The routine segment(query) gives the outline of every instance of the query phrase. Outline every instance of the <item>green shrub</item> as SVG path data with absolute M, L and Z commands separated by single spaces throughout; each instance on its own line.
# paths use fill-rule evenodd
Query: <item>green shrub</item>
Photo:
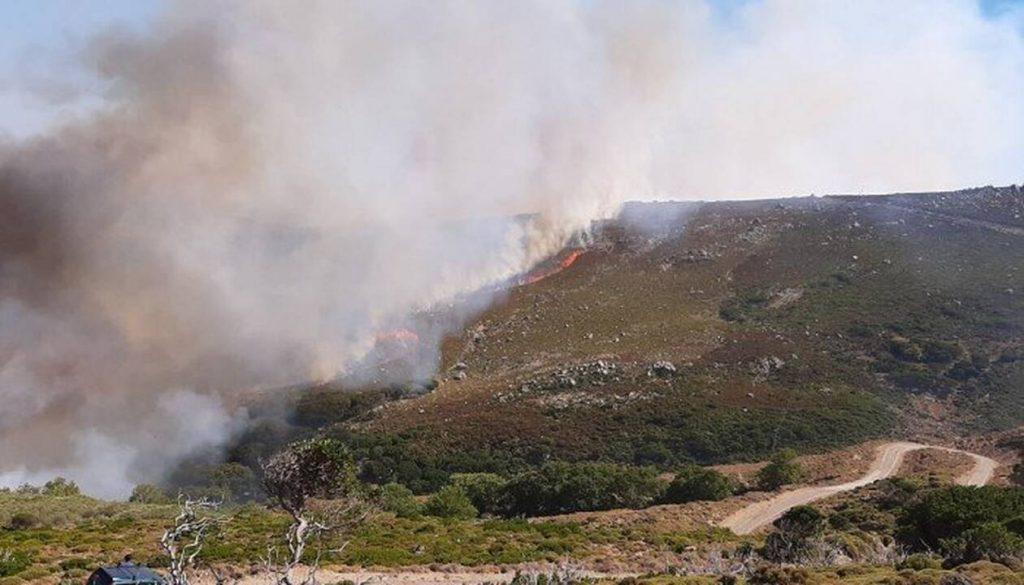
M 6 527 L 10 530 L 26 530 L 34 528 L 40 525 L 41 523 L 40 519 L 35 515 L 29 512 L 22 511 L 14 513 L 8 521 Z
M 727 476 L 713 469 L 693 465 L 687 467 L 680 471 L 667 487 L 663 501 L 667 503 L 683 503 L 695 501 L 719 501 L 731 496 L 735 491 L 734 482 Z
M 901 337 L 895 336 L 890 340 L 889 347 L 889 351 L 897 358 L 904 361 L 917 362 L 922 361 L 924 356 L 922 348 L 908 339 Z
M 397 483 L 390 483 L 381 487 L 379 498 L 381 508 L 386 511 L 394 513 L 398 518 L 408 518 L 418 516 L 422 511 L 422 506 L 416 499 L 412 491 L 405 486 Z
M 770 295 L 765 291 L 758 289 L 744 291 L 736 296 L 727 299 L 720 305 L 719 315 L 724 321 L 739 322 L 744 322 L 751 318 L 756 312 L 767 304 L 770 299 Z
M 332 499 L 345 497 L 362 492 L 363 488 L 356 477 L 356 466 L 349 447 L 339 440 L 330 438 L 316 438 L 293 443 L 267 460 L 263 462 L 263 486 L 266 493 L 282 508 L 289 511 L 303 510 L 309 498 Z
M 1016 485 L 1020 487 L 1024 487 L 1024 462 L 1018 462 L 1013 466 L 1012 471 L 1010 476 L 1010 480 Z
M 293 423 L 300 426 L 317 428 L 344 421 L 354 418 L 367 412 L 384 402 L 388 399 L 387 392 L 382 390 L 369 390 L 354 392 L 326 387 L 307 392 L 298 398 L 293 410 L 292 419 Z
M 223 495 L 221 499 L 231 502 L 239 503 L 251 501 L 262 496 L 262 490 L 258 479 L 253 470 L 241 464 L 228 462 L 218 465 L 213 469 L 209 482 L 211 486 L 220 490 Z
M 777 530 L 766 538 L 762 553 L 766 559 L 777 562 L 803 562 L 814 550 L 817 538 L 823 533 L 825 526 L 825 517 L 816 509 L 810 506 L 802 505 L 791 509 L 772 523 Z
M 509 514 L 528 516 L 566 513 L 573 512 L 646 507 L 662 495 L 664 484 L 653 469 L 622 466 L 605 463 L 584 463 L 550 462 L 539 468 L 519 474 L 510 480 L 505 491 Z
M 922 361 L 929 363 L 949 363 L 960 357 L 963 352 L 959 345 L 955 343 L 933 340 L 928 340 L 923 343 L 922 352 Z
M 431 516 L 446 518 L 469 519 L 477 516 L 478 512 L 466 494 L 459 488 L 455 486 L 447 486 L 430 496 L 424 507 L 424 513 Z
M 940 569 L 942 565 L 942 559 L 934 554 L 928 553 L 915 553 L 908 556 L 900 565 L 901 568 L 919 571 L 930 569 Z
M 80 490 L 75 482 L 67 480 L 62 477 L 56 477 L 44 485 L 42 491 L 45 495 L 61 497 L 77 496 L 80 495 Z
M 811 576 L 809 571 L 805 568 L 799 567 L 763 565 L 756 568 L 747 581 L 751 585 L 802 585 L 810 583 Z
M 771 462 L 760 470 L 756 477 L 756 483 L 759 489 L 766 491 L 772 491 L 786 485 L 798 482 L 803 476 L 803 470 L 796 461 L 796 452 L 790 449 L 781 450 L 772 458 Z
M 150 484 L 138 484 L 133 490 L 129 500 L 130 502 L 148 504 L 165 504 L 170 503 L 171 499 L 162 489 L 157 486 Z
M 780 531 L 799 538 L 808 538 L 820 534 L 824 528 L 824 517 L 816 508 L 806 505 L 799 505 L 790 509 L 772 524 Z
M 905 508 L 899 516 L 899 537 L 906 544 L 916 549 L 942 550 L 944 546 L 960 547 L 955 541 L 975 529 L 987 528 L 975 535 L 979 543 L 995 533 L 989 525 L 994 524 L 1014 526 L 1014 520 L 1024 514 L 1024 489 L 989 486 L 982 488 L 970 488 L 962 486 L 953 486 L 930 491 Z
M 16 551 L 0 548 L 0 577 L 8 577 L 22 572 L 31 565 L 32 560 L 28 553 L 21 551 Z
M 505 478 L 493 473 L 459 473 L 451 475 L 451 484 L 464 492 L 479 512 L 495 514 L 501 513 L 505 508 L 504 491 L 508 482 Z
M 63 560 L 58 564 L 62 571 L 69 571 L 78 569 L 83 570 L 90 568 L 94 563 L 88 559 L 79 557 L 75 557 Z
M 981 560 L 986 560 L 1011 565 L 1019 563 L 1024 557 L 1024 539 L 1009 530 L 1001 523 L 989 522 L 965 531 L 957 537 L 941 541 L 941 549 L 949 560 L 955 564 L 970 563 Z

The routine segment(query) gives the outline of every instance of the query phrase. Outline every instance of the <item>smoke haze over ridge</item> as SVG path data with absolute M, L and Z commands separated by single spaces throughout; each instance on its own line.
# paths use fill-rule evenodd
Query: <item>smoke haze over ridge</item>
M 930 190 L 1020 180 L 1024 145 L 1024 50 L 1018 13 L 985 18 L 974 1 L 848 2 L 765 0 L 725 12 L 705 2 L 306 2 L 301 6 L 269 1 L 174 2 L 144 35 L 112 32 L 93 39 L 80 53 L 82 65 L 106 90 L 105 108 L 46 135 L 0 144 L 0 484 L 45 480 L 60 472 L 101 496 L 125 496 L 133 483 L 152 481 L 187 453 L 221 444 L 239 424 L 220 398 L 237 390 L 332 377 L 358 364 L 380 333 L 407 326 L 410 313 L 520 273 L 560 248 L 570 235 L 629 199 L 714 198 L 753 195 Z M 436 365 L 436 350 L 419 366 L 426 376 Z M 512 219 L 518 213 L 539 213 L 531 222 Z M 440 331 L 422 341 L 436 349 Z

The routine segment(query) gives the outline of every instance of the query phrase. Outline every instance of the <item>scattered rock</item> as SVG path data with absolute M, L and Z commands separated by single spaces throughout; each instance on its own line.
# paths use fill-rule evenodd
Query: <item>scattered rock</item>
M 775 372 L 781 369 L 785 366 L 785 361 L 776 356 L 760 357 L 750 365 L 751 372 L 755 377 L 755 384 L 766 380 Z
M 677 373 L 677 368 L 672 362 L 663 360 L 661 361 L 657 361 L 652 364 L 648 370 L 647 375 L 650 377 L 656 377 L 665 378 L 673 376 Z

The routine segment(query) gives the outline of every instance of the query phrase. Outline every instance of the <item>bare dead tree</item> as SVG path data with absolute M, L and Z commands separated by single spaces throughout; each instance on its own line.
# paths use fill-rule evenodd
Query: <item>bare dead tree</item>
M 325 552 L 340 553 L 349 544 L 347 539 L 332 550 L 325 551 L 323 547 L 326 536 L 346 535 L 365 521 L 372 509 L 361 495 L 355 475 L 355 466 L 347 447 L 339 441 L 328 439 L 315 439 L 296 443 L 261 463 L 264 487 L 269 497 L 291 516 L 292 521 L 285 536 L 287 552 L 282 554 L 273 546 L 269 546 L 264 560 L 267 570 L 275 575 L 277 585 L 314 585 L 322 557 Z M 315 553 L 302 580 L 296 582 L 295 571 L 303 562 L 311 545 L 316 545 Z M 311 505 L 315 498 L 316 506 Z
M 204 498 L 196 500 L 183 496 L 178 496 L 179 512 L 172 527 L 165 530 L 160 540 L 161 547 L 169 559 L 170 585 L 189 585 L 188 574 L 202 550 L 210 533 L 226 520 L 215 513 L 220 504 Z

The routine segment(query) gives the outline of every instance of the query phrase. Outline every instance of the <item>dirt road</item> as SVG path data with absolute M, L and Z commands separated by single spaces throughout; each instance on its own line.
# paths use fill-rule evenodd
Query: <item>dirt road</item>
M 999 462 L 984 456 L 955 449 L 905 442 L 885 443 L 878 448 L 876 458 L 865 475 L 855 481 L 829 486 L 811 486 L 784 492 L 770 499 L 752 504 L 734 513 L 721 522 L 721 526 L 730 529 L 737 534 L 748 534 L 771 523 L 793 507 L 808 504 L 835 494 L 856 489 L 893 475 L 898 471 L 907 453 L 922 449 L 933 449 L 966 454 L 974 460 L 974 467 L 968 472 L 955 480 L 958 485 L 981 486 L 990 481 Z

